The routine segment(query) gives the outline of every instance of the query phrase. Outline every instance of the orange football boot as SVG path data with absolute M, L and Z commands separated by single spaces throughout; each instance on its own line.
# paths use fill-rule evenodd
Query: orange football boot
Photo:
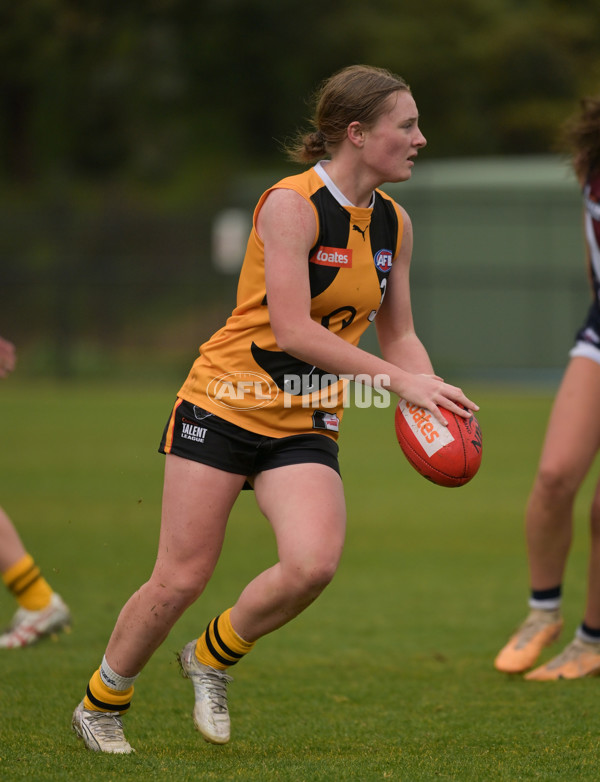
M 508 642 L 498 654 L 495 660 L 494 665 L 497 670 L 507 673 L 521 673 L 531 668 L 544 648 L 553 643 L 559 636 L 562 629 L 563 623 L 559 610 L 546 611 L 532 608 L 528 616 Z
M 600 674 L 600 643 L 588 643 L 576 637 L 565 649 L 562 653 L 543 665 L 530 672 L 524 678 L 528 680 L 545 681 L 563 679 L 573 679 L 594 676 Z

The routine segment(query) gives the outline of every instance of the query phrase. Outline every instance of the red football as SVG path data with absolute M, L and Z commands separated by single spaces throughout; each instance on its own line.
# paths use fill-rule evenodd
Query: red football
M 430 411 L 401 399 L 395 411 L 395 427 L 398 441 L 404 454 L 413 467 L 423 476 L 437 485 L 449 487 L 456 487 L 464 485 L 474 477 L 480 466 L 482 455 L 482 438 L 479 423 L 474 415 L 468 418 L 463 418 L 445 409 L 443 413 L 448 423 L 447 427 L 442 426 L 433 416 Z

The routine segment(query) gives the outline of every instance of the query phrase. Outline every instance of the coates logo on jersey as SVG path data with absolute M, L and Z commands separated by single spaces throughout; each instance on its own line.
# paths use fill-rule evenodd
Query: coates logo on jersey
M 381 272 L 386 273 L 390 272 L 392 267 L 392 251 L 385 249 L 381 249 L 375 254 L 374 259 L 375 264 L 377 269 Z
M 326 247 L 320 246 L 317 251 L 310 259 L 310 262 L 325 266 L 339 268 L 352 268 L 352 249 Z

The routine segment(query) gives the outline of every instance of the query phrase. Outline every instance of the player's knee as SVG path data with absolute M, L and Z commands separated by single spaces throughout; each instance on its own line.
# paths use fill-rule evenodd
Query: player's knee
M 534 485 L 534 492 L 547 503 L 558 503 L 570 501 L 574 498 L 579 484 L 570 474 L 568 470 L 552 465 L 542 465 L 539 470 Z
M 203 578 L 196 575 L 187 573 L 184 569 L 167 578 L 163 577 L 156 579 L 152 579 L 154 591 L 157 599 L 163 603 L 186 608 L 195 602 L 202 593 L 209 578 Z
M 321 557 L 319 559 L 297 565 L 291 570 L 291 577 L 296 587 L 296 592 L 307 595 L 318 595 L 332 581 L 337 569 L 338 561 L 338 557 Z
M 322 591 L 334 578 L 337 568 L 337 562 L 325 562 L 320 564 L 313 572 L 311 582 L 313 587 L 319 591 Z

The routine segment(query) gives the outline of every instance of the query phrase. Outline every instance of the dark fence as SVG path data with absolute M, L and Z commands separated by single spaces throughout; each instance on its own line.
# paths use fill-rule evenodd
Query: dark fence
M 26 374 L 70 377 L 144 372 L 153 376 L 173 370 L 184 373 L 202 341 L 221 324 L 235 302 L 235 274 L 219 271 L 214 264 L 213 229 L 223 209 L 234 206 L 248 217 L 261 191 L 277 176 L 240 180 L 229 203 L 193 204 L 170 209 L 114 192 L 39 200 L 35 203 L 5 199 L 0 205 L 0 334 L 16 342 L 21 355 L 20 370 Z M 581 202 L 577 186 L 564 163 L 554 158 L 418 162 L 410 182 L 386 188 L 408 210 L 414 223 L 415 242 L 412 272 L 413 306 L 417 328 L 439 372 L 497 377 L 555 372 L 564 366 L 573 335 L 589 303 L 581 225 Z M 374 334 L 366 334 L 364 345 L 375 350 Z

